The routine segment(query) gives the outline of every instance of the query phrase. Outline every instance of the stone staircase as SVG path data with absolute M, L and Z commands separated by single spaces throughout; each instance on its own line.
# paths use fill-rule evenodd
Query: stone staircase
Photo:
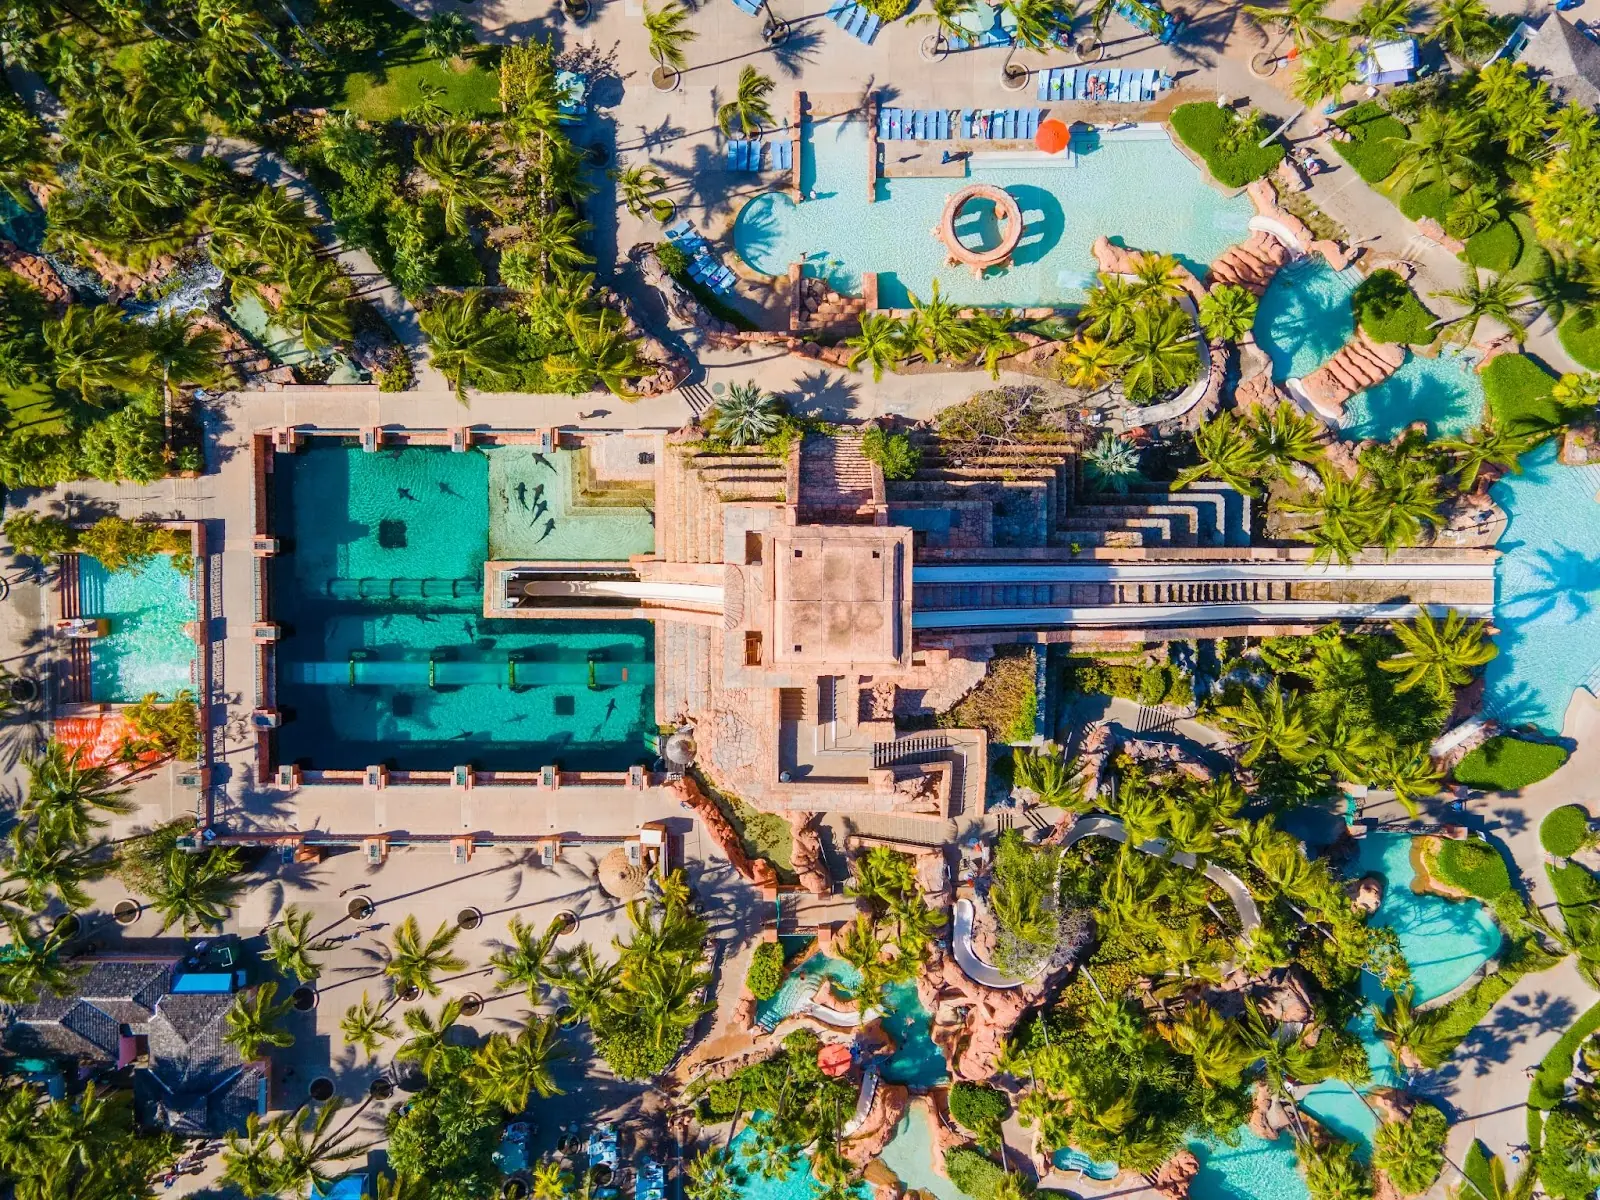
M 664 561 L 681 563 L 723 563 L 726 559 L 723 526 L 723 504 L 740 501 L 783 502 L 786 484 L 786 468 L 781 461 L 763 453 L 714 453 L 702 451 L 687 441 L 669 440 L 657 501 L 657 550 Z
M 665 722 L 676 721 L 681 715 L 697 719 L 710 712 L 713 687 L 713 663 L 718 641 L 715 631 L 697 624 L 669 620 L 655 622 L 656 651 L 657 707 L 658 719 Z
M 875 518 L 873 477 L 875 467 L 862 453 L 860 435 L 841 434 L 833 437 L 810 435 L 803 439 L 800 449 L 799 485 L 799 519 L 801 523 L 871 524 Z
M 1159 605 L 1282 602 L 1308 598 L 1290 581 L 1262 580 L 1193 581 L 970 584 L 919 584 L 914 591 L 919 610 L 1084 607 L 1120 605 Z

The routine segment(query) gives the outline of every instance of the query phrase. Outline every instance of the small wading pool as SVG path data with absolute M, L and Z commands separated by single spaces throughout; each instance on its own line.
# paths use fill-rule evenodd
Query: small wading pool
M 491 545 L 491 479 L 506 487 L 506 504 L 530 515 L 538 509 L 545 544 L 595 560 L 625 556 L 653 544 L 644 510 L 618 508 L 613 521 L 597 509 L 574 516 L 564 485 L 573 477 L 564 452 L 541 456 L 508 446 L 504 469 L 492 472 L 491 460 L 503 451 L 456 453 L 441 447 L 412 447 L 370 454 L 333 439 L 314 439 L 310 449 L 277 458 L 273 480 L 274 526 L 286 547 L 272 562 L 272 610 L 286 631 L 276 650 L 278 697 L 286 719 L 276 735 L 278 759 L 321 769 L 356 769 L 379 762 L 406 769 L 444 770 L 466 762 L 485 769 L 533 770 L 553 762 L 569 770 L 617 770 L 652 757 L 646 735 L 654 728 L 654 631 L 647 621 L 484 619 L 483 570 Z
M 87 554 L 78 556 L 80 605 L 83 616 L 108 620 L 109 634 L 91 642 L 91 697 L 94 702 L 133 703 L 152 693 L 167 701 L 182 689 L 194 690 L 198 647 L 188 628 L 199 618 L 194 579 L 174 568 L 171 554 L 156 555 L 137 570 L 108 571 L 98 560 Z

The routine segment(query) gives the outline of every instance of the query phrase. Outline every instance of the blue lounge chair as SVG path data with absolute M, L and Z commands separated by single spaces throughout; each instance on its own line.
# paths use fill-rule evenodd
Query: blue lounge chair
M 827 12 L 826 15 L 829 20 L 837 22 L 842 15 L 849 4 L 851 0 L 836 0 Z
M 944 141 L 950 140 L 950 129 L 949 110 L 942 109 L 938 111 L 938 134 L 939 140 Z
M 1135 103 L 1138 99 L 1138 87 L 1142 74 L 1128 69 L 1124 74 L 1122 93 L 1122 100 L 1126 103 Z
M 686 219 L 680 219 L 664 229 L 664 234 L 669 240 L 676 242 L 690 231 L 690 222 Z
M 880 111 L 880 140 L 887 141 L 897 140 L 898 132 L 898 114 L 896 109 L 886 108 Z
M 1109 71 L 1108 90 L 1108 98 L 1119 103 L 1122 98 L 1123 69 L 1117 68 Z
M 1145 98 L 1148 102 L 1155 100 L 1159 92 L 1159 78 L 1160 74 L 1158 69 L 1152 68 L 1145 71 Z
M 925 111 L 919 110 L 916 114 L 916 141 L 929 141 L 929 114 Z
M 730 140 L 726 152 L 726 170 L 735 171 L 739 170 L 741 142 Z
M 1074 82 L 1074 89 L 1070 97 L 1072 100 L 1082 100 L 1090 73 L 1088 70 L 1080 70 L 1075 77 Z
M 792 171 L 793 165 L 793 154 L 794 144 L 792 138 L 784 137 L 777 143 L 778 159 L 778 166 L 780 170 Z
M 1026 114 L 1024 110 L 1011 110 L 1010 135 L 1013 140 L 1026 136 Z
M 858 5 L 852 5 L 852 12 L 845 31 L 853 37 L 858 37 L 865 25 L 870 14 L 865 8 Z
M 1048 100 L 1052 77 L 1054 73 L 1053 69 L 1039 72 L 1036 94 L 1038 100 L 1042 102 Z
M 881 25 L 881 19 L 874 13 L 869 12 L 865 28 L 860 35 L 860 40 L 870 46 L 873 42 Z
M 877 136 L 880 141 L 884 141 L 888 140 L 888 132 L 889 110 L 885 109 L 880 109 L 877 122 Z
M 972 110 L 964 109 L 960 115 L 960 125 L 961 137 L 965 140 L 970 140 L 972 136 L 973 115 Z

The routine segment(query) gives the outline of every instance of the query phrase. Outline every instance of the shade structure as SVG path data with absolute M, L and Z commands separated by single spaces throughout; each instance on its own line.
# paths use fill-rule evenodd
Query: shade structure
M 957 18 L 956 23 L 963 28 L 975 33 L 981 34 L 993 27 L 996 15 L 996 8 L 982 0 L 978 0 L 970 9 L 963 11 Z
M 597 877 L 602 890 L 615 899 L 628 900 L 636 898 L 645 891 L 647 872 L 643 866 L 630 862 L 624 849 L 619 847 L 606 854 L 598 864 Z
M 1040 123 L 1035 138 L 1037 148 L 1046 153 L 1052 154 L 1059 153 L 1070 144 L 1070 130 L 1064 122 L 1054 119 L 1047 119 Z
M 818 1052 L 818 1066 L 825 1075 L 834 1078 L 841 1077 L 849 1072 L 853 1064 L 853 1054 L 849 1046 L 835 1043 L 822 1045 Z

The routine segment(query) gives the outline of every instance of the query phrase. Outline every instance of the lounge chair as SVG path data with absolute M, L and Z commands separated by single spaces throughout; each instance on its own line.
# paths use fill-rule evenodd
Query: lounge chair
M 960 111 L 959 122 L 960 137 L 964 140 L 970 140 L 972 136 L 972 110 L 964 109 Z
M 877 129 L 877 136 L 880 141 L 884 141 L 889 140 L 888 130 L 889 128 L 889 109 L 881 109 L 878 114 Z
M 942 141 L 946 141 L 950 140 L 950 130 L 949 111 L 945 109 L 941 109 L 937 111 L 938 133 L 938 138 Z
M 1145 71 L 1145 100 L 1150 101 L 1155 100 L 1159 92 L 1160 82 L 1160 69 L 1152 68 Z
M 794 144 L 792 138 L 785 136 L 775 143 L 775 148 L 778 160 L 777 165 L 778 169 L 788 171 L 793 169 L 793 152 Z
M 837 22 L 849 5 L 851 0 L 836 0 L 826 13 L 827 19 Z
M 1117 68 L 1109 70 L 1108 89 L 1108 98 L 1115 102 L 1121 102 L 1122 98 L 1123 69 Z
M 929 122 L 929 115 L 926 111 L 918 110 L 915 115 L 916 125 L 915 135 L 917 141 L 926 141 L 930 139 Z
M 680 219 L 663 230 L 664 235 L 671 241 L 676 242 L 685 235 L 689 233 L 691 229 L 689 219 Z
M 730 171 L 736 171 L 740 169 L 741 142 L 730 140 L 727 146 L 726 155 L 726 169 Z
M 853 6 L 848 22 L 844 29 L 853 37 L 858 37 L 865 25 L 870 14 L 864 7 L 857 4 Z
M 864 43 L 871 46 L 881 25 L 881 20 L 876 14 L 869 11 L 867 20 L 864 27 L 857 36 Z

